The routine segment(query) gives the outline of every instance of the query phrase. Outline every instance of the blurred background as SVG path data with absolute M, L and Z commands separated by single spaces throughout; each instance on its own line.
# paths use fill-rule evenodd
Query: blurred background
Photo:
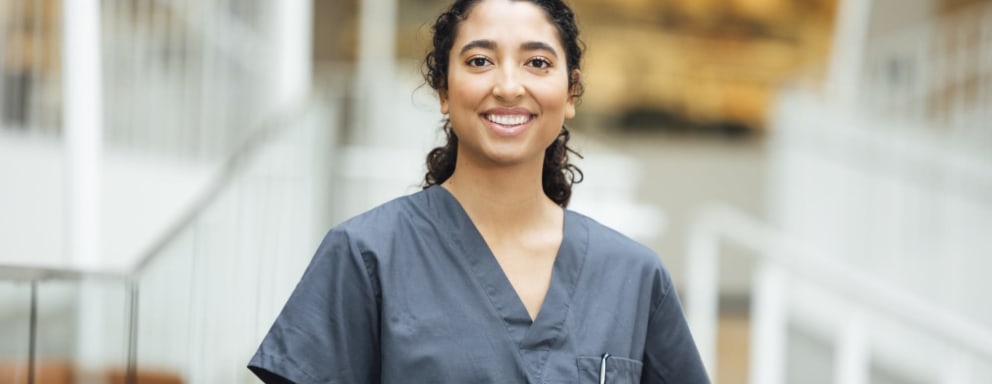
M 571 207 L 614 227 L 656 250 L 673 274 L 711 378 L 720 383 L 992 383 L 992 203 L 992 0 L 572 0 L 587 49 L 583 69 L 586 92 L 572 127 L 586 180 L 577 186 Z M 419 190 L 426 151 L 438 143 L 441 116 L 435 94 L 421 81 L 420 66 L 430 41 L 430 23 L 448 2 L 439 0 L 0 0 L 0 383 L 256 383 L 245 366 L 330 226 L 390 199 Z

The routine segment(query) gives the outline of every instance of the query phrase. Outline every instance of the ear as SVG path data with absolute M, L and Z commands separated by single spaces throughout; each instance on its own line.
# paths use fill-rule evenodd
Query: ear
M 447 115 L 449 112 L 448 97 L 447 92 L 448 91 L 443 89 L 438 91 L 438 95 L 440 100 L 441 112 L 443 115 Z
M 577 95 L 579 91 L 581 76 L 581 71 L 578 69 L 574 69 L 571 74 L 571 80 L 572 86 L 569 90 L 569 94 L 567 102 L 565 108 L 565 118 L 570 119 L 574 117 L 576 112 L 576 101 Z

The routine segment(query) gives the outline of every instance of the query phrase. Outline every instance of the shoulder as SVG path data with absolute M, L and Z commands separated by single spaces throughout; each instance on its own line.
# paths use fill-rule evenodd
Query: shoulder
M 355 238 L 361 238 L 389 233 L 412 219 L 426 219 L 424 207 L 427 202 L 425 191 L 418 191 L 414 193 L 396 198 L 350 218 L 331 228 L 329 232 L 334 233 L 343 233 Z
M 632 261 L 647 267 L 663 267 L 661 260 L 654 251 L 624 234 L 589 217 L 573 211 L 566 211 L 573 216 L 574 221 L 587 228 L 589 248 L 589 254 L 596 257 L 602 257 Z
M 407 237 L 410 233 L 431 227 L 434 220 L 431 208 L 431 198 L 428 190 L 421 190 L 408 195 L 396 198 L 346 220 L 329 229 L 321 244 L 321 248 L 330 243 L 339 243 L 344 242 L 350 245 L 353 251 L 361 252 L 374 249 L 378 246 L 390 244 L 398 237 Z
M 667 287 L 671 285 L 671 276 L 661 257 L 655 252 L 646 246 L 627 236 L 587 216 L 571 211 L 567 212 L 573 216 L 573 221 L 587 229 L 588 236 L 587 245 L 587 266 L 600 273 L 628 278 L 638 277 L 647 284 L 661 288 L 662 294 L 667 294 Z

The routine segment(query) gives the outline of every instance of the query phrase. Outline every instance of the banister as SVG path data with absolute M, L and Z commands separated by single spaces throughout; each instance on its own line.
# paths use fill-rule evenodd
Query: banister
M 128 275 L 128 271 L 121 271 L 90 269 L 84 269 L 72 267 L 40 266 L 36 266 L 12 264 L 4 264 L 0 263 L 0 281 L 19 281 L 28 282 L 54 280 L 79 280 L 83 278 L 92 278 L 116 280 L 125 279 Z
M 690 244 L 690 248 L 700 251 L 689 255 L 687 262 L 689 272 L 687 309 L 691 324 L 703 334 L 705 343 L 716 344 L 711 334 L 715 331 L 716 309 L 698 307 L 716 305 L 716 289 L 707 288 L 694 292 L 694 288 L 716 283 L 716 265 L 710 259 L 716 255 L 702 254 L 715 252 L 718 248 L 707 243 L 722 239 L 730 239 L 754 251 L 757 256 L 818 284 L 830 287 L 832 291 L 908 325 L 927 334 L 938 337 L 977 356 L 992 359 L 992 329 L 953 311 L 919 297 L 905 290 L 858 270 L 837 262 L 823 254 L 800 244 L 781 233 L 729 206 L 715 203 L 701 211 L 694 224 L 693 242 L 706 244 Z M 715 350 L 715 345 L 700 345 L 701 351 L 705 356 Z M 700 283 L 699 278 L 711 281 Z
M 216 174 L 211 180 L 208 187 L 196 197 L 194 201 L 173 224 L 151 243 L 147 250 L 141 252 L 131 267 L 123 270 L 111 269 L 90 269 L 67 266 L 44 266 L 0 263 L 0 281 L 17 281 L 76 280 L 91 278 L 125 281 L 138 277 L 157 256 L 183 232 L 226 188 L 257 151 L 261 149 L 268 139 L 292 127 L 295 120 L 303 118 L 316 102 L 309 96 L 293 107 L 262 121 L 252 134 L 247 135 L 223 161 Z

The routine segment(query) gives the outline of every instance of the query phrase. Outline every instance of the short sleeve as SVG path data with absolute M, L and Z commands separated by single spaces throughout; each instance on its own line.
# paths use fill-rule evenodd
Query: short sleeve
M 377 383 L 379 379 L 379 328 L 377 296 L 377 281 L 370 255 L 365 255 L 353 245 L 345 230 L 331 230 L 324 239 L 292 294 L 248 365 L 249 369 L 265 383 Z
M 670 277 L 662 268 L 655 277 L 655 293 L 658 298 L 657 303 L 652 310 L 649 320 L 643 363 L 642 383 L 659 384 L 687 384 L 710 383 L 685 318 L 682 307 Z

